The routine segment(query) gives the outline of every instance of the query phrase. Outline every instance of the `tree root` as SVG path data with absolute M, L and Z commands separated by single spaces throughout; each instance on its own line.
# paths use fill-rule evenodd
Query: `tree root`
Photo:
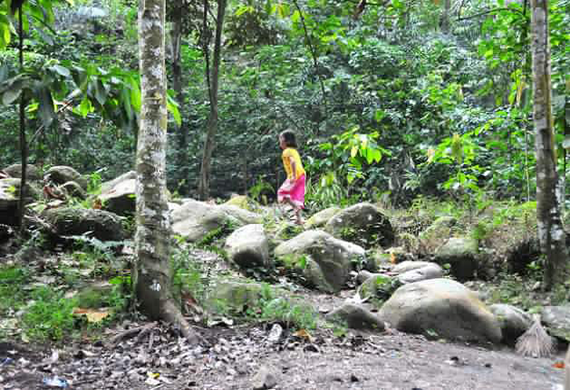
M 190 344 L 206 343 L 206 340 L 201 336 L 191 327 L 186 319 L 182 314 L 180 310 L 177 305 L 176 306 L 172 300 L 168 300 L 165 302 L 163 302 L 162 311 L 162 317 L 165 321 L 170 323 L 176 327 L 187 340 Z

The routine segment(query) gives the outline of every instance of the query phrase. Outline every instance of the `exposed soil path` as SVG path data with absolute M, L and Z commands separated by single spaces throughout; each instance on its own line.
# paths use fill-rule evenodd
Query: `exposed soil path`
M 43 382 L 44 378 L 64 377 L 72 389 L 252 389 L 252 379 L 262 366 L 272 366 L 279 372 L 275 389 L 398 389 L 406 390 L 477 389 L 553 390 L 562 382 L 563 370 L 555 367 L 555 363 L 562 360 L 562 353 L 550 359 L 525 358 L 514 354 L 509 348 L 489 349 L 477 346 L 426 340 L 423 336 L 409 335 L 394 331 L 374 335 L 349 333 L 340 339 L 324 331 L 309 338 L 296 336 L 285 331 L 278 342 L 269 341 L 270 326 L 201 329 L 201 333 L 212 345 L 192 348 L 166 328 L 157 326 L 143 337 L 127 339 L 111 348 L 103 342 L 65 347 L 55 354 L 51 351 L 34 351 L 15 343 L 0 343 L 0 360 L 5 362 L 0 368 L 0 385 L 4 389 L 49 389 Z

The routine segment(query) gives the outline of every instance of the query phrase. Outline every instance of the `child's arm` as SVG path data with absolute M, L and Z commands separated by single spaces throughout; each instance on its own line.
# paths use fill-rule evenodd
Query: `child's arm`
M 290 161 L 290 164 L 292 172 L 292 182 L 294 182 L 297 180 L 296 173 L 296 165 L 295 161 L 293 157 L 289 157 Z

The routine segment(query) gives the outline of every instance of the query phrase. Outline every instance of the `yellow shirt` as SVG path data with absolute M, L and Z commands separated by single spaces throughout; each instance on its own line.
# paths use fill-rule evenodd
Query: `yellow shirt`
M 296 149 L 292 148 L 287 148 L 283 150 L 282 159 L 287 175 L 288 180 L 293 178 L 293 173 L 291 163 L 291 157 L 295 163 L 296 172 L 295 173 L 295 179 L 298 179 L 301 175 L 306 174 L 301 161 L 300 156 Z

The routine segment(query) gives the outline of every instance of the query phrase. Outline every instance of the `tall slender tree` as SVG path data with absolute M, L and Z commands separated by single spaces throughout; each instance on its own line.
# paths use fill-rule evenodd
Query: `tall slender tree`
M 551 68 L 551 63 L 548 21 L 548 0 L 531 0 L 532 62 L 533 84 L 533 116 L 535 132 L 537 187 L 537 216 L 539 238 L 541 249 L 545 256 L 544 283 L 544 288 L 548 290 L 557 284 L 563 281 L 566 276 L 567 258 L 568 254 L 565 243 L 565 233 L 561 222 L 559 197 L 556 196 L 558 179 L 552 111 Z
M 221 56 L 222 46 L 221 41 L 227 0 L 218 0 L 218 5 L 214 45 L 213 60 L 210 68 L 208 40 L 204 39 L 204 50 L 206 61 L 206 77 L 210 103 L 210 111 L 208 119 L 200 173 L 198 187 L 198 191 L 200 199 L 206 199 L 209 197 L 210 185 L 211 161 L 213 152 L 215 145 L 214 141 L 218 126 L 218 103 L 219 73 L 221 61 Z M 207 36 L 207 26 L 208 0 L 204 0 L 204 25 L 202 35 Z
M 167 120 L 165 54 L 165 0 L 139 0 L 139 62 L 141 77 L 141 90 L 142 102 L 136 164 L 137 177 L 136 194 L 136 228 L 135 241 L 137 261 L 133 274 L 133 280 L 140 309 L 152 319 L 163 319 L 176 325 L 189 340 L 197 342 L 198 338 L 182 315 L 171 294 L 171 286 L 172 278 L 169 258 L 170 252 L 171 225 L 166 195 L 166 143 Z

